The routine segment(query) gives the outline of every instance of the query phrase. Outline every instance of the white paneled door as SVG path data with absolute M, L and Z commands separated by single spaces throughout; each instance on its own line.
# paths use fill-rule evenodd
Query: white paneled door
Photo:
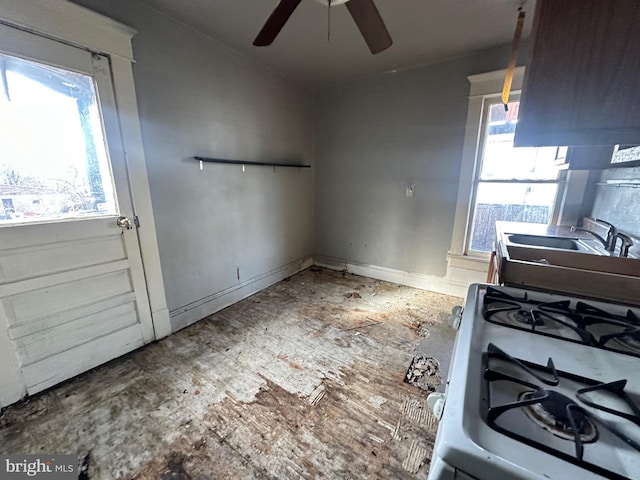
M 137 233 L 125 153 L 122 144 L 108 57 L 8 26 L 0 26 L 0 405 L 10 403 L 26 393 L 33 394 L 152 341 L 154 334 Z

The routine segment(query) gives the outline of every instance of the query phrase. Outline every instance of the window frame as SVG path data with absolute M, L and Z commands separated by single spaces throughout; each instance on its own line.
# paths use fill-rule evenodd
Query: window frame
M 103 213 L 97 210 L 81 215 L 49 215 L 13 220 L 0 220 L 0 229 L 25 226 L 101 219 L 110 217 L 114 219 L 121 215 L 133 216 L 133 209 L 130 188 L 127 179 L 127 165 L 118 156 L 122 143 L 118 118 L 114 113 L 117 109 L 109 57 L 82 49 L 8 25 L 0 25 L 0 31 L 3 41 L 0 53 L 19 62 L 41 68 L 82 76 L 91 90 L 95 118 L 91 118 L 92 140 L 94 145 L 96 166 L 99 170 L 100 185 L 112 208 L 107 212 Z M 16 73 L 24 77 L 26 81 L 43 85 L 35 79 L 16 70 L 7 69 L 7 74 Z M 90 186 L 89 171 L 86 172 L 86 187 Z M 77 98 L 69 96 L 74 102 L 79 110 Z M 9 161 L 8 166 L 15 165 Z M 86 136 L 82 141 L 87 142 Z M 74 81 L 72 76 L 69 82 Z M 84 150 L 83 155 L 88 155 Z
M 483 100 L 482 115 L 480 121 L 478 147 L 476 164 L 473 173 L 472 188 L 463 254 L 467 256 L 476 257 L 489 256 L 491 252 L 484 252 L 471 249 L 474 217 L 478 192 L 479 187 L 481 183 L 488 184 L 551 184 L 556 185 L 556 192 L 552 206 L 551 221 L 554 217 L 554 214 L 557 208 L 558 192 L 561 183 L 559 178 L 551 179 L 482 179 L 481 176 L 488 133 L 488 124 L 490 112 L 490 107 L 497 104 L 501 104 L 500 98 L 502 94 L 490 94 L 488 95 L 483 95 Z M 520 91 L 511 93 L 510 100 L 520 101 Z
M 489 253 L 470 251 L 468 246 L 471 233 L 471 223 L 476 193 L 476 181 L 479 175 L 479 169 L 484 146 L 485 129 L 483 129 L 487 106 L 487 99 L 500 97 L 506 71 L 505 69 L 486 73 L 468 76 L 467 78 L 470 84 L 462 159 L 459 178 L 458 192 L 452 237 L 448 258 L 455 260 L 463 269 L 465 262 L 470 262 L 468 268 L 474 268 L 470 265 L 480 262 L 486 263 L 490 255 Z M 525 70 L 524 66 L 515 68 L 512 84 L 512 94 L 521 94 Z M 555 181 L 558 185 L 552 216 L 552 221 L 557 218 L 558 200 L 563 195 L 563 182 L 559 179 Z

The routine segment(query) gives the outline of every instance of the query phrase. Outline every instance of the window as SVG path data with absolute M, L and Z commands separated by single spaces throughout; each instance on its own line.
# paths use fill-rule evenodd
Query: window
M 466 270 L 485 271 L 487 253 L 493 248 L 496 220 L 548 223 L 557 217 L 556 197 L 560 198 L 564 193 L 564 181 L 558 182 L 559 167 L 555 159 L 561 156 L 558 148 L 513 148 L 513 137 L 517 120 L 519 104 L 519 94 L 524 74 L 524 67 L 517 67 L 514 73 L 511 101 L 507 113 L 499 100 L 505 76 L 505 70 L 469 76 L 470 87 L 466 125 L 451 246 L 449 253 L 449 266 Z
M 87 75 L 0 53 L 0 195 L 2 202 L 0 209 L 0 225 L 61 220 L 109 215 L 116 214 L 116 203 L 96 91 L 92 77 Z
M 482 122 L 477 165 L 473 179 L 472 206 L 470 213 L 465 253 L 470 254 L 489 252 L 494 248 L 495 234 L 495 222 L 499 220 L 547 224 L 551 221 L 558 185 L 557 181 L 559 168 L 556 161 L 558 154 L 558 147 L 528 148 L 514 148 L 513 141 L 519 108 L 519 99 L 513 95 L 507 111 L 499 98 L 491 97 L 484 99 L 484 117 Z

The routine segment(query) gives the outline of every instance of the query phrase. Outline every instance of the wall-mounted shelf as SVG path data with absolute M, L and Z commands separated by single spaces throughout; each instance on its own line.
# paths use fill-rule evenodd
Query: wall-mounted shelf
M 307 168 L 311 168 L 312 165 L 283 163 L 265 162 L 246 161 L 236 160 L 222 159 L 207 157 L 194 156 L 193 159 L 203 162 L 224 164 L 245 165 L 263 166 L 280 167 Z

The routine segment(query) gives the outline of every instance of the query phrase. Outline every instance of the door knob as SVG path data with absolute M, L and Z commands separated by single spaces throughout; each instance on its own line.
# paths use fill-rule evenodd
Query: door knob
M 132 225 L 132 221 L 128 218 L 123 216 L 119 216 L 116 221 L 117 225 L 123 229 L 131 229 L 133 224 Z

